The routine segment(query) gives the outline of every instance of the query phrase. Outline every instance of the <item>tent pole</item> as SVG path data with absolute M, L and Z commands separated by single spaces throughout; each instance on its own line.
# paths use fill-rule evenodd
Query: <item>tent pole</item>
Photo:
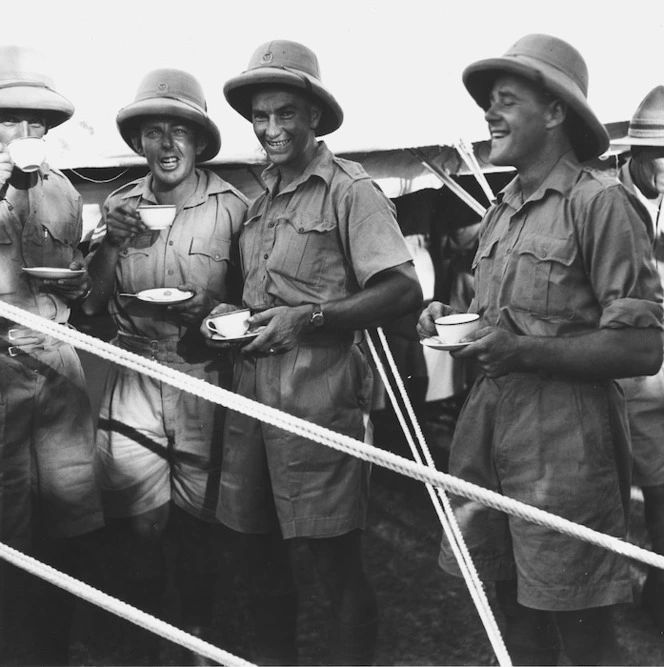
M 447 186 L 465 203 L 472 209 L 481 216 L 485 214 L 487 209 L 466 191 L 444 171 L 436 165 L 431 163 L 419 150 L 410 148 L 410 151 L 424 166 L 441 180 L 443 184 Z
M 483 172 L 482 172 L 473 150 L 472 143 L 467 142 L 463 139 L 459 139 L 454 146 L 482 188 L 487 199 L 490 203 L 494 200 L 495 196 Z

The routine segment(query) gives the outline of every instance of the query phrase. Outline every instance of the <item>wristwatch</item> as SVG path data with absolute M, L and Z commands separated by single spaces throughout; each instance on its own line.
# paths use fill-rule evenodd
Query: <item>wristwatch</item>
M 317 328 L 322 327 L 325 323 L 325 319 L 324 314 L 322 310 L 322 306 L 319 304 L 314 304 L 309 323 L 312 327 Z

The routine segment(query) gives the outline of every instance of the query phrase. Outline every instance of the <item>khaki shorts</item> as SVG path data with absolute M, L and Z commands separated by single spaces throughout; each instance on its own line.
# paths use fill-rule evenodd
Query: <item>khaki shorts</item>
M 451 449 L 450 474 L 609 535 L 625 539 L 629 506 L 629 450 L 622 392 L 614 382 L 592 383 L 539 377 L 535 374 L 515 373 L 496 379 L 478 378 L 459 417 Z M 481 578 L 488 580 L 517 579 L 519 602 L 529 608 L 553 611 L 576 610 L 632 601 L 632 594 L 627 559 L 611 552 L 528 521 L 494 510 L 477 502 L 454 496 L 452 501 L 460 527 Z M 458 566 L 445 538 L 441 550 L 440 565 L 452 574 L 459 574 Z
M 337 536 L 366 525 L 370 464 L 321 444 L 230 410 L 226 421 L 222 477 L 217 517 L 226 525 L 240 532 L 251 533 L 269 533 L 280 527 L 284 538 Z M 239 357 L 235 367 L 235 391 L 249 398 L 362 441 L 364 434 L 364 413 L 368 410 L 372 388 L 372 375 L 364 354 L 358 344 L 320 346 L 302 345 L 284 354 L 256 359 Z
M 120 518 L 138 515 L 171 501 L 192 515 L 207 521 L 215 521 L 214 514 L 217 502 L 222 449 L 221 441 L 225 408 L 129 369 L 114 364 L 109 372 L 100 411 L 97 438 L 97 446 L 104 511 L 110 517 Z M 155 354 L 161 363 L 217 386 L 230 383 L 228 361 L 189 363 L 179 360 L 176 353 Z
M 633 483 L 640 487 L 656 486 L 664 484 L 664 366 L 656 375 L 630 378 L 619 380 L 627 403 L 633 458 Z
M 30 548 L 33 527 L 50 537 L 72 537 L 98 529 L 104 524 L 94 466 L 94 443 L 93 422 L 83 374 L 78 356 L 70 345 L 48 338 L 45 346 L 31 349 L 29 353 L 20 352 L 12 357 L 5 353 L 0 354 L 0 483 L 0 540 L 24 551 Z

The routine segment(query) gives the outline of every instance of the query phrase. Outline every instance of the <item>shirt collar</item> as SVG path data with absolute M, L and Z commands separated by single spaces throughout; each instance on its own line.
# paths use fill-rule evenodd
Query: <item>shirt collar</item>
M 312 160 L 305 168 L 302 175 L 281 192 L 287 192 L 295 189 L 301 184 L 313 177 L 319 177 L 328 185 L 332 182 L 334 162 L 333 161 L 334 155 L 327 147 L 324 141 L 319 141 L 316 152 Z M 262 178 L 268 189 L 273 194 L 279 180 L 278 166 L 271 164 L 262 172 Z
M 566 198 L 569 196 L 583 168 L 575 156 L 572 149 L 562 155 L 535 192 L 530 196 L 528 201 L 534 201 L 542 199 L 548 190 L 553 190 L 558 192 Z M 524 203 L 520 180 L 517 175 L 498 195 L 496 201 L 505 203 L 515 209 L 519 209 Z
M 619 179 L 623 184 L 623 185 L 632 191 L 643 204 L 649 212 L 654 221 L 656 221 L 659 213 L 661 200 L 659 198 L 653 199 L 647 198 L 637 186 L 632 178 L 630 168 L 631 158 L 620 168 Z
M 210 197 L 226 191 L 232 191 L 232 187 L 212 171 L 196 169 L 197 183 L 195 191 L 188 199 L 182 208 L 191 208 L 203 203 Z M 122 195 L 122 199 L 127 199 L 138 196 L 147 201 L 157 204 L 156 198 L 152 190 L 153 175 L 149 172 L 146 177 L 136 182 L 135 185 Z

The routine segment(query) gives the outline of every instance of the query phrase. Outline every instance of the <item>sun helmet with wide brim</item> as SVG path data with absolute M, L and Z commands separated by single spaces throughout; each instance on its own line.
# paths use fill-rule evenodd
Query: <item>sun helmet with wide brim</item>
M 132 139 L 138 129 L 142 118 L 153 116 L 170 116 L 191 122 L 203 130 L 207 141 L 206 147 L 196 159 L 197 163 L 213 159 L 219 152 L 221 145 L 220 131 L 208 115 L 206 102 L 201 84 L 194 76 L 182 70 L 164 68 L 151 71 L 143 79 L 139 85 L 135 100 L 117 113 L 116 122 L 119 132 L 131 149 L 135 150 Z
M 45 57 L 33 49 L 17 46 L 2 46 L 0 50 L 0 109 L 17 109 L 29 111 L 40 111 L 45 115 L 48 128 L 56 127 L 72 117 L 74 110 L 73 104 L 67 99 L 56 91 L 53 80 L 45 72 Z
M 462 74 L 463 83 L 476 102 L 486 111 L 489 107 L 489 98 L 495 79 L 502 74 L 511 74 L 523 77 L 537 84 L 566 103 L 572 112 L 568 127 L 571 142 L 579 161 L 586 161 L 602 155 L 609 147 L 609 134 L 590 107 L 587 101 L 589 76 L 586 63 L 581 54 L 568 43 L 558 38 L 543 34 L 530 34 L 521 38 L 500 57 L 487 59 L 476 62 L 467 67 Z
M 611 140 L 611 145 L 622 146 L 647 146 L 660 147 L 664 146 L 664 86 L 660 85 L 649 92 L 639 105 L 630 122 L 626 136 Z
M 248 120 L 252 121 L 252 96 L 260 88 L 266 86 L 283 86 L 307 93 L 321 105 L 322 115 L 315 133 L 318 136 L 329 134 L 339 128 L 343 121 L 343 112 L 337 101 L 322 83 L 317 56 L 311 49 L 299 43 L 286 40 L 274 40 L 261 45 L 252 55 L 247 70 L 226 82 L 224 86 L 224 94 L 230 106 Z

